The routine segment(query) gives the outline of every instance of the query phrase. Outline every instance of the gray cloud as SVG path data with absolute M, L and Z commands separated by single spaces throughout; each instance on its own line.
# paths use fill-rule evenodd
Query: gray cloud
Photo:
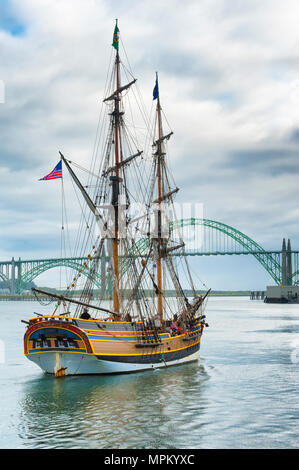
M 227 160 L 221 165 L 226 168 L 232 168 L 237 171 L 242 170 L 247 173 L 252 171 L 255 176 L 258 173 L 262 173 L 267 179 L 267 176 L 278 176 L 284 174 L 289 174 L 291 175 L 299 172 L 299 168 L 298 151 L 286 148 L 274 148 L 270 149 L 257 149 L 233 151 Z

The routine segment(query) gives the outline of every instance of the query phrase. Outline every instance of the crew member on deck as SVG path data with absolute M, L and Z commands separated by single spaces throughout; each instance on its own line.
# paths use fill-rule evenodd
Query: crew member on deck
M 178 327 L 176 323 L 175 322 L 174 320 L 171 325 L 172 334 L 175 335 L 178 333 Z
M 128 312 L 125 317 L 125 321 L 127 322 L 131 322 L 132 320 L 132 318 L 130 314 Z
M 87 308 L 84 308 L 83 312 L 80 316 L 81 319 L 89 319 L 91 318 L 88 312 Z

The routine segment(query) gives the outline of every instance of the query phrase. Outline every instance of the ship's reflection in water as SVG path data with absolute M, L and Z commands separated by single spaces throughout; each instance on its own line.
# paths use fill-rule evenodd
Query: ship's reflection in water
M 69 377 L 58 379 L 43 375 L 27 384 L 24 389 L 24 394 L 20 402 L 21 415 L 20 419 L 19 434 L 24 446 L 35 448 L 147 448 L 178 448 L 184 441 L 184 447 L 198 447 L 200 443 L 201 418 L 205 412 L 205 405 L 202 394 L 209 376 L 204 367 L 196 362 L 190 364 L 157 371 L 126 375 Z M 188 435 L 188 442 L 182 440 L 183 434 Z

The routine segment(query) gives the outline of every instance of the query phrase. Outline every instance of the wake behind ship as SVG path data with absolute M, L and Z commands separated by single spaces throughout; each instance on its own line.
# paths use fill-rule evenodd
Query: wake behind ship
M 42 180 L 62 178 L 61 162 L 67 171 L 73 184 L 81 196 L 82 217 L 76 243 L 79 261 L 63 294 L 57 294 L 34 288 L 35 293 L 46 295 L 57 302 L 52 315 L 37 315 L 30 319 L 24 337 L 24 354 L 44 371 L 57 376 L 84 374 L 100 374 L 130 372 L 176 365 L 198 359 L 201 339 L 205 323 L 204 309 L 209 290 L 203 295 L 197 295 L 185 251 L 185 245 L 173 202 L 178 190 L 170 171 L 167 156 L 167 142 L 174 132 L 164 132 L 162 120 L 164 116 L 161 105 L 158 78 L 157 74 L 153 97 L 156 104 L 153 123 L 149 122 L 142 104 L 134 105 L 129 101 L 131 93 L 137 99 L 141 97 L 130 67 L 126 67 L 120 59 L 119 48 L 119 29 L 116 21 L 113 39 L 114 60 L 103 103 L 108 108 L 95 145 L 95 158 L 88 173 L 88 184 L 83 184 L 73 167 L 83 169 L 60 153 L 61 160 L 55 169 Z M 141 111 L 147 131 L 143 151 L 137 134 L 138 126 L 132 127 L 131 121 L 137 108 Z M 93 292 L 100 278 L 105 289 L 111 293 L 111 301 L 108 308 L 103 296 L 98 300 L 94 299 Z M 103 259 L 108 261 L 107 273 L 101 273 Z M 169 290 L 175 291 L 175 298 L 169 299 L 166 295 Z M 121 76 L 127 77 L 127 84 L 121 84 Z M 126 105 L 130 108 L 129 119 L 126 118 Z M 193 298 L 187 297 L 186 291 L 193 291 Z M 89 246 L 88 253 L 81 255 Z

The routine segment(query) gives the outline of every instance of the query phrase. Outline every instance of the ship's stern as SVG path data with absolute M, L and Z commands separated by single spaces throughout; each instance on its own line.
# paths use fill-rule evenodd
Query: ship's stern
M 46 373 L 53 374 L 58 377 L 66 375 L 75 375 L 79 373 L 88 373 L 93 365 L 94 359 L 92 346 L 86 334 L 79 328 L 73 324 L 72 320 L 66 317 L 62 318 L 52 317 L 39 317 L 30 320 L 29 324 L 24 336 L 24 353 L 28 359 L 34 362 Z

